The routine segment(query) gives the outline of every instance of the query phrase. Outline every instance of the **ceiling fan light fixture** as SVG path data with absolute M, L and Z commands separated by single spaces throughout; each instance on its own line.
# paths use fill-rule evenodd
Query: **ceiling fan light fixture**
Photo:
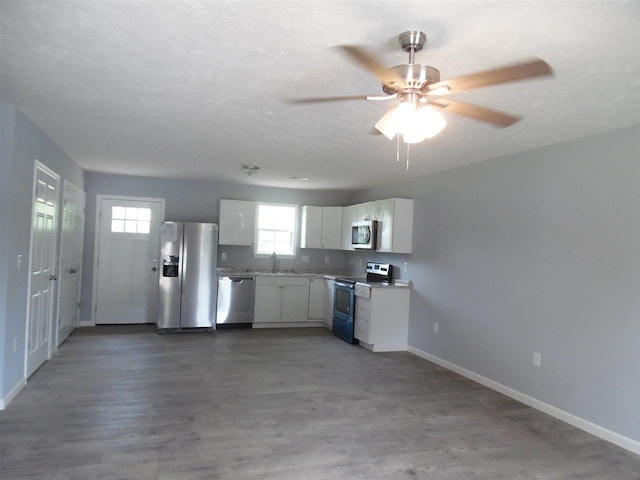
M 422 106 L 416 113 L 416 123 L 420 124 L 420 128 L 424 131 L 427 139 L 432 138 L 441 132 L 446 125 L 446 120 L 436 110 L 429 106 Z
M 428 138 L 432 138 L 442 131 L 446 124 L 445 120 L 439 113 L 429 106 L 417 106 L 411 102 L 403 102 L 392 112 L 386 112 L 392 116 L 388 122 L 388 130 L 401 134 L 404 142 L 409 144 L 418 143 Z M 390 139 L 394 137 L 385 136 Z M 386 115 L 380 120 L 385 119 Z
M 392 140 L 398 132 L 398 126 L 396 118 L 396 112 L 399 106 L 396 106 L 389 109 L 379 120 L 375 125 L 375 128 L 386 137 L 390 140 Z

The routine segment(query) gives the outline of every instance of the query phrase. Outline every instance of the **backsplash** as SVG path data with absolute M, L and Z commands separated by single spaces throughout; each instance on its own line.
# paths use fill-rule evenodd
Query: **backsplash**
M 368 251 L 348 251 L 313 249 L 298 249 L 297 255 L 295 259 L 278 258 L 279 270 L 293 270 L 297 272 L 352 272 L 356 274 L 363 274 L 365 270 L 367 261 L 373 261 L 390 263 L 394 266 L 393 279 L 409 279 L 411 265 L 410 261 L 411 255 L 397 254 L 385 254 Z M 253 247 L 241 246 L 219 245 L 218 250 L 218 268 L 234 268 L 256 270 L 270 270 L 272 266 L 272 258 L 254 258 Z M 408 262 L 408 272 L 404 272 L 404 262 Z M 308 262 L 302 262 L 303 256 L 308 256 Z M 226 253 L 226 260 L 222 260 L 222 253 Z M 329 262 L 325 264 L 325 257 L 328 257 Z
M 292 270 L 299 272 L 332 271 L 353 270 L 349 266 L 348 256 L 351 252 L 346 252 L 335 250 L 307 249 L 298 249 L 297 255 L 295 259 L 278 258 L 279 270 Z M 243 268 L 254 270 L 270 270 L 272 267 L 272 258 L 255 258 L 253 252 L 253 247 L 241 246 L 220 245 L 218 248 L 218 267 L 223 268 Z M 226 253 L 226 260 L 222 260 L 222 253 Z M 302 262 L 304 256 L 308 257 L 308 262 Z M 324 261 L 328 258 L 328 262 Z

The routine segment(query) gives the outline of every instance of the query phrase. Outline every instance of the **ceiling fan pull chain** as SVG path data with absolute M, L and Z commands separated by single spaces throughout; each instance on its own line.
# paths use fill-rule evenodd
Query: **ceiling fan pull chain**
M 410 144 L 407 143 L 406 154 L 406 170 L 409 171 L 409 167 L 410 151 Z
M 400 135 L 399 133 L 395 136 L 397 137 L 396 154 L 396 162 L 400 163 L 399 162 L 400 148 Z

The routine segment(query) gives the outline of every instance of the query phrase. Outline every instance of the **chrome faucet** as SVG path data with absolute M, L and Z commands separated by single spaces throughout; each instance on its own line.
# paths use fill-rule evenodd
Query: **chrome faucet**
M 279 267 L 277 263 L 277 257 L 276 252 L 273 252 L 271 255 L 272 261 L 273 259 L 272 266 L 272 273 L 276 273 L 277 272 Z

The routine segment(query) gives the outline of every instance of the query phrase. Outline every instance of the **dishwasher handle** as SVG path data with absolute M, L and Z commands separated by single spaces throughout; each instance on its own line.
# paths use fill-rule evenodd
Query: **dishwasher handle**
M 256 277 L 246 276 L 224 276 L 226 277 L 221 277 L 221 279 L 227 279 L 232 282 L 235 283 L 241 283 L 246 280 L 250 281 L 254 281 Z

